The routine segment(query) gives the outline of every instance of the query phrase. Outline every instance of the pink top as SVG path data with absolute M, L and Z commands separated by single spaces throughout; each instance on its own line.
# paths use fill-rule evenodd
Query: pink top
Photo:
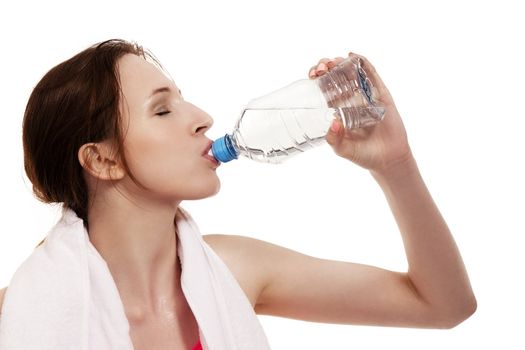
M 191 349 L 193 350 L 203 350 L 200 340 L 199 340 L 197 344 Z

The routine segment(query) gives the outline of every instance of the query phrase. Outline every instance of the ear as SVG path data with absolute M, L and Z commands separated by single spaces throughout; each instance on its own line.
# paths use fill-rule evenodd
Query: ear
M 84 170 L 94 177 L 103 180 L 119 180 L 123 178 L 125 174 L 125 171 L 109 142 L 101 142 L 99 143 L 88 143 L 81 146 L 78 152 L 78 159 Z

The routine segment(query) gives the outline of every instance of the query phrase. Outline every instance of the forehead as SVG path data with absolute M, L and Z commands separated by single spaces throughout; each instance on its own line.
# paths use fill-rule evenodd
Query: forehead
M 152 63 L 147 61 L 143 58 L 132 54 L 126 54 L 118 61 L 118 68 L 122 92 L 125 96 L 133 98 L 148 98 L 152 91 L 160 87 L 171 86 L 175 88 L 175 92 L 178 89 L 172 79 L 168 76 L 160 69 Z

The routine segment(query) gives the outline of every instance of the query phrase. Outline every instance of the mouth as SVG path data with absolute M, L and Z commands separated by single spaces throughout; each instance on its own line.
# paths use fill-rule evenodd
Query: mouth
M 210 140 L 202 153 L 202 157 L 203 157 L 207 159 L 215 165 L 219 167 L 220 163 L 213 155 L 211 151 L 212 145 L 213 142 Z
M 207 155 L 211 155 L 210 151 L 212 147 L 212 143 L 214 143 L 210 140 L 209 140 L 205 148 L 202 153 L 202 156 Z

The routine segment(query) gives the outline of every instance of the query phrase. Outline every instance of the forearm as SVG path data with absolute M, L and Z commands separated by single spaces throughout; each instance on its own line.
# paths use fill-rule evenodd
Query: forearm
M 414 159 L 410 157 L 405 161 L 399 163 L 383 173 L 371 172 L 382 189 L 386 197 L 401 233 L 406 252 L 409 268 L 407 276 L 417 292 L 418 296 L 435 312 L 444 317 L 468 317 L 475 309 L 476 303 L 461 256 L 448 227 L 433 200 L 421 176 Z

